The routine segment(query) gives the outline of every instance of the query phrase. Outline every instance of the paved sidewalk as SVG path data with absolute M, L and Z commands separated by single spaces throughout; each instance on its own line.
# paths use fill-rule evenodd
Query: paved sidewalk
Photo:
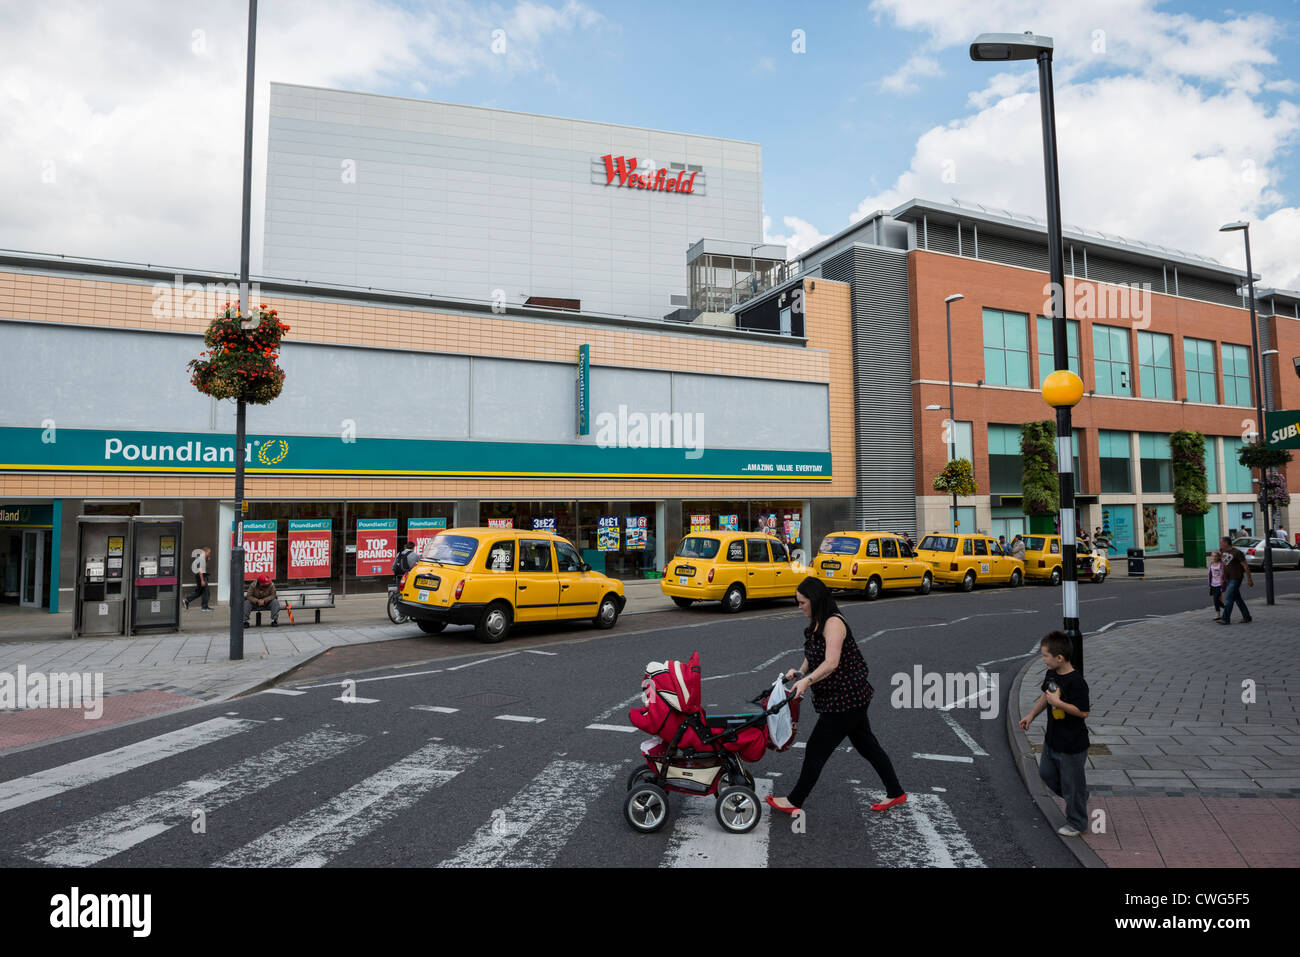
M 1300 670 L 1296 664 L 1295 638 L 1300 634 L 1300 599 L 1284 595 L 1270 608 L 1259 592 L 1248 597 L 1254 621 L 1224 626 L 1212 622 L 1213 608 L 1128 625 L 1103 634 L 1084 637 L 1085 672 L 1092 696 L 1088 774 L 1090 814 L 1105 830 L 1069 840 L 1085 863 L 1100 866 L 1230 867 L 1300 865 Z M 1028 787 L 1046 808 L 1055 803 L 1054 827 L 1064 822 L 1061 799 L 1048 796 L 1036 773 L 1046 719 L 1040 714 L 1026 736 L 1014 724 L 1036 701 L 1044 668 L 1035 656 L 1017 678 L 1008 731 Z

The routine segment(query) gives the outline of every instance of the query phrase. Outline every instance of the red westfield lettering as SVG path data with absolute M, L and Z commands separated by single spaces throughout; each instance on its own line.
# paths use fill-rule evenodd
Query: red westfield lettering
M 603 157 L 607 175 L 606 186 L 611 185 L 617 176 L 619 186 L 625 186 L 632 188 L 692 194 L 696 172 L 691 172 L 688 178 L 685 171 L 679 172 L 674 178 L 666 168 L 660 168 L 652 174 L 639 175 L 635 172 L 637 168 L 638 159 L 608 154 Z

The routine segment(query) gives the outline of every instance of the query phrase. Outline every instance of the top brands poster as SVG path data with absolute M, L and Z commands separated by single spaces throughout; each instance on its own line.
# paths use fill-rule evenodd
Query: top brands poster
M 356 575 L 361 578 L 391 574 L 393 562 L 396 556 L 397 519 L 358 519 L 356 527 Z

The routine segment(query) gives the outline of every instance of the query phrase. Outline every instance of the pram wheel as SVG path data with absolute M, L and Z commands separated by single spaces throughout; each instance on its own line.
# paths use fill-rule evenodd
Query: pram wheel
M 761 806 L 755 792 L 748 787 L 741 785 L 725 787 L 719 794 L 715 810 L 718 821 L 727 832 L 734 833 L 746 833 L 752 830 L 761 820 Z
M 634 768 L 628 778 L 627 785 L 627 789 L 630 789 L 642 781 L 652 781 L 656 775 L 651 769 L 645 766 Z
M 646 781 L 633 786 L 629 791 L 624 801 L 624 813 L 629 824 L 636 830 L 642 833 L 652 833 L 661 829 L 668 819 L 668 803 L 666 791 L 654 784 Z

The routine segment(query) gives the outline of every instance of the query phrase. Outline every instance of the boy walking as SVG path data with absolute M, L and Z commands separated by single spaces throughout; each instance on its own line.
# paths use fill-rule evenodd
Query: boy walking
M 1051 791 L 1065 800 L 1067 824 L 1057 829 L 1062 836 L 1076 837 L 1088 829 L 1086 767 L 1089 738 L 1085 720 L 1090 712 L 1089 688 L 1082 675 L 1071 665 L 1072 642 L 1064 632 L 1054 630 L 1043 638 L 1040 645 L 1043 662 L 1048 670 L 1041 687 L 1043 692 L 1029 713 L 1018 722 L 1021 729 L 1027 732 L 1035 717 L 1044 710 L 1049 711 L 1040 765 L 1040 776 Z

